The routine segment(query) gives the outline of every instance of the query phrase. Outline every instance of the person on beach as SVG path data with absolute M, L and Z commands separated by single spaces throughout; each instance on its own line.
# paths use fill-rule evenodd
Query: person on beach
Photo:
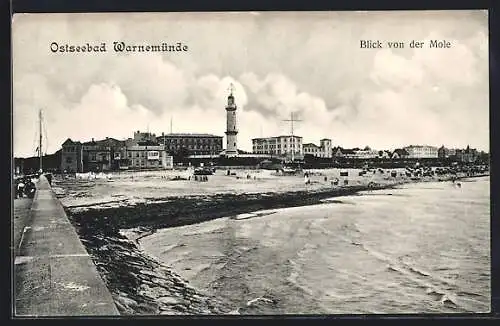
M 13 191 L 14 197 L 15 199 L 19 198 L 18 185 L 20 181 L 19 179 L 16 179 L 14 183 L 13 184 Z
M 47 174 L 46 177 L 49 184 L 50 185 L 52 185 L 52 174 Z
M 25 184 L 24 184 L 23 180 L 19 180 L 18 184 L 17 185 L 17 196 L 18 198 L 22 198 L 23 196 Z
M 34 183 L 30 180 L 28 181 L 26 181 L 24 188 L 24 193 L 27 197 L 32 198 L 34 197 L 34 195 L 36 188 Z
M 304 180 L 306 185 L 310 184 L 309 174 L 306 172 L 304 175 Z

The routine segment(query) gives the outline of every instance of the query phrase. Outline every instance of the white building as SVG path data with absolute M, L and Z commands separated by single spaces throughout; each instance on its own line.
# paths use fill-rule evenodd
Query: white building
M 227 127 L 225 132 L 226 136 L 226 146 L 225 155 L 230 156 L 238 156 L 237 143 L 237 132 L 238 134 L 237 126 L 236 113 L 237 107 L 235 103 L 234 98 L 232 91 L 232 84 L 231 86 L 231 91 L 227 101 L 226 110 Z
M 378 155 L 379 155 L 377 150 L 367 149 L 363 149 L 361 150 L 355 150 L 354 153 L 354 157 L 360 159 L 369 159 L 378 157 Z
M 412 145 L 404 148 L 408 153 L 409 154 L 409 158 L 438 158 L 438 148 L 433 146 L 421 145 Z
M 146 146 L 142 145 L 133 145 L 126 148 L 126 150 L 123 154 L 127 160 L 128 164 L 128 168 L 133 169 L 173 169 L 173 157 L 168 155 L 163 145 L 157 146 L 150 145 Z
M 334 156 L 338 157 L 342 157 L 354 159 L 370 159 L 375 158 L 379 156 L 379 152 L 377 150 L 373 150 L 368 147 L 364 148 L 366 149 L 361 149 L 357 148 L 349 149 L 337 148 L 334 152 Z
M 252 139 L 253 153 L 258 154 L 265 154 L 274 155 L 278 157 L 282 157 L 291 158 L 293 153 L 293 158 L 299 159 L 303 158 L 303 154 L 302 137 L 298 136 L 285 135 L 287 136 L 282 136 L 263 138 L 256 138 Z
M 315 144 L 311 143 L 309 143 L 303 144 L 303 151 L 304 155 L 309 154 L 309 155 L 313 155 L 317 157 L 328 158 L 332 158 L 333 155 L 332 150 L 332 141 L 329 139 L 320 139 L 320 144 L 319 146 Z

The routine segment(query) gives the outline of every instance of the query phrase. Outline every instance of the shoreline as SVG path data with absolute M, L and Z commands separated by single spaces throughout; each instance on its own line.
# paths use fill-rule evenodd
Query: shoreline
M 199 223 L 224 217 L 229 217 L 262 210 L 322 204 L 324 199 L 357 194 L 362 191 L 392 189 L 405 184 L 431 182 L 450 182 L 452 177 L 441 177 L 440 180 L 410 180 L 379 185 L 354 185 L 307 191 L 302 190 L 282 193 L 220 194 L 197 196 L 158 198 L 158 202 L 136 204 L 131 206 L 104 208 L 92 208 L 82 211 L 74 211 L 70 208 L 65 207 L 66 212 L 112 294 L 121 314 L 221 314 L 230 313 L 232 307 L 226 307 L 215 298 L 201 294 L 178 275 L 140 249 L 140 239 L 153 233 L 159 229 Z M 458 176 L 456 180 L 478 177 L 484 177 L 489 175 L 478 175 L 474 176 Z

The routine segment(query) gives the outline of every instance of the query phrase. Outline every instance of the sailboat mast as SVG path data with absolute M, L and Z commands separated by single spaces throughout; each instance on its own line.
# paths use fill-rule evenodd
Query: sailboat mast
M 294 161 L 295 143 L 294 130 L 293 123 L 294 121 L 293 112 L 291 112 L 291 126 L 292 144 L 292 164 Z
M 44 171 L 42 169 L 42 111 L 40 108 L 39 115 L 39 166 L 40 164 L 39 170 L 40 172 Z

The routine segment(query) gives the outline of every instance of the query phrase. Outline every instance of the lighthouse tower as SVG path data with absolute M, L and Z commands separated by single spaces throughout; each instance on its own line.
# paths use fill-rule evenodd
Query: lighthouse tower
M 229 89 L 230 93 L 227 99 L 226 111 L 227 115 L 227 126 L 225 134 L 227 139 L 226 144 L 226 156 L 235 156 L 238 154 L 237 147 L 237 134 L 238 132 L 236 124 L 236 113 L 237 107 L 234 101 L 233 91 L 234 87 L 232 83 Z

